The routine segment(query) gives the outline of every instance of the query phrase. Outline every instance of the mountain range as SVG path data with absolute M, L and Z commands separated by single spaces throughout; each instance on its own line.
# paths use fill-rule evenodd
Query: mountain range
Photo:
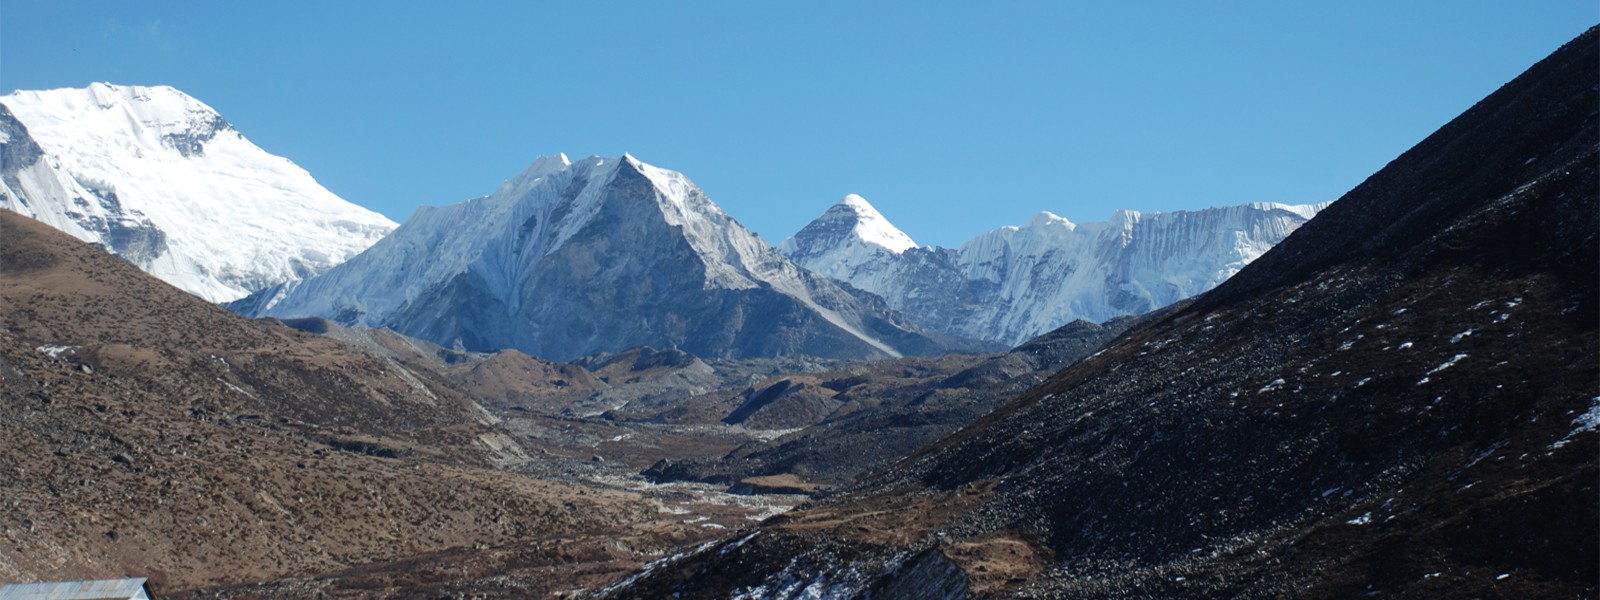
M 955 249 L 919 247 L 860 196 L 849 195 L 781 244 L 778 248 L 801 266 L 875 294 L 916 323 L 943 334 L 1015 345 L 1078 319 L 1103 322 L 1114 317 L 1144 313 L 1214 288 L 1328 206 L 1261 203 L 1188 211 L 1145 214 L 1134 211 L 1116 211 L 1109 222 L 1077 223 L 1044 211 L 1022 227 L 1005 227 L 981 235 Z
M 875 598 L 1591 598 L 1600 590 L 1600 232 L 1600 28 L 1589 29 L 1325 207 L 1259 205 L 1157 215 L 1120 213 L 1106 224 L 1072 224 L 1051 214 L 954 249 L 922 248 L 859 197 L 849 197 L 778 250 L 737 224 L 683 176 L 633 159 L 544 157 L 488 197 L 427 209 L 352 258 L 319 273 L 260 279 L 232 309 L 278 316 L 252 320 L 152 277 L 146 255 L 171 258 L 178 230 L 228 213 L 214 201 L 170 226 L 121 201 L 137 184 L 95 179 L 29 133 L 50 128 L 14 115 L 3 124 L 7 211 L 0 211 L 0 527 L 0 581 L 142 576 L 165 598 Z M 961 287 L 1021 305 L 1049 294 L 989 291 L 1059 270 L 1057 281 L 1099 281 L 1074 309 L 1131 307 L 1181 292 L 1198 294 L 1139 316 L 1074 322 L 1002 353 L 944 353 L 970 344 L 901 315 L 944 310 L 928 298 Z M 226 123 L 169 120 L 187 106 L 155 117 L 130 108 L 128 155 L 185 173 L 225 155 Z M 174 96 L 117 89 L 72 119 Z M 973 310 L 996 327 L 1019 332 L 1054 317 Z M 524 343 L 566 357 L 641 340 L 655 343 L 558 362 L 501 347 Z M 77 222 L 87 242 L 51 228 Z M 1269 251 L 1252 249 L 1291 227 Z M 179 280 L 207 274 L 188 262 Z M 1145 270 L 1174 264 L 1169 279 Z
M 996 410 L 824 499 L 715 544 L 654 565 L 609 590 L 614 598 L 1283 598 L 1564 598 L 1593 596 L 1599 584 L 1600 402 L 1600 323 L 1600 171 L 1600 45 L 1593 27 L 1410 149 L 1219 287 L 1149 319 Z
M 862 358 L 938 353 L 962 344 L 934 337 L 886 308 L 877 297 L 847 288 L 797 266 L 722 211 L 685 176 L 624 156 L 620 159 L 593 157 L 574 163 L 562 155 L 542 158 L 489 196 L 446 207 L 423 207 L 405 224 L 365 252 L 319 276 L 272 288 L 229 306 L 253 316 L 324 317 L 341 324 L 387 328 L 439 344 L 474 350 L 514 349 L 559 361 L 641 345 L 679 349 L 704 357 L 805 355 Z
M 322 187 L 303 169 L 252 144 L 211 107 L 171 87 L 124 86 L 96 83 L 86 88 L 15 92 L 0 99 L 0 207 L 34 218 L 85 241 L 100 245 L 165 281 L 212 302 L 236 300 L 264 287 L 304 279 L 352 257 L 380 239 L 397 226 L 385 217 L 345 201 Z
M 436 343 L 473 350 L 515 349 L 560 360 L 643 345 L 686 350 L 707 357 L 805 355 L 848 358 L 890 357 L 1011 346 L 1080 318 L 1096 321 L 1142 313 L 1212 288 L 1326 206 L 1259 204 L 1171 213 L 1116 212 L 1110 222 L 1076 224 L 1046 212 L 1025 225 L 988 232 L 955 249 L 920 247 L 859 196 L 850 195 L 775 249 L 727 215 L 685 176 L 625 157 L 570 161 L 564 156 L 545 157 L 486 197 L 451 206 L 420 208 L 404 228 L 337 197 L 292 163 L 255 147 L 212 108 L 172 88 L 93 84 L 87 88 L 15 92 L 0 101 L 0 205 L 103 247 L 184 290 L 252 316 L 324 317 L 344 325 L 384 327 Z
M 1075 224 L 1045 212 L 1024 227 L 1008 227 L 982 235 L 956 250 L 918 246 L 858 195 L 848 196 L 775 249 L 724 213 L 684 175 L 624 157 L 592 157 L 575 163 L 559 155 L 542 158 L 489 196 L 446 207 L 424 207 L 396 232 L 361 255 L 319 276 L 266 289 L 229 307 L 252 316 L 323 317 L 347 326 L 383 327 L 443 345 L 479 351 L 512 348 L 559 361 L 641 345 L 682 349 L 707 358 L 806 355 L 841 358 L 891 357 L 1013 345 L 1081 318 L 1098 321 L 1154 310 L 1217 285 L 1327 206 L 1262 204 L 1156 214 L 1118 211 L 1110 223 Z

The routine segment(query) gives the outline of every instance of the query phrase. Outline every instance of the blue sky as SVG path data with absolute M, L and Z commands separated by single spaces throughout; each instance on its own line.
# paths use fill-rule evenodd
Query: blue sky
M 955 245 L 987 229 L 1024 222 L 1043 209 L 1080 221 L 1104 221 L 1113 209 L 1176 210 L 1254 201 L 1311 202 L 1336 198 L 1451 118 L 1600 19 L 1593 0 L 1391 2 L 682 2 L 226 2 L 6 0 L 0 6 L 0 90 L 85 86 L 91 82 L 176 86 L 216 108 L 257 145 L 295 161 L 344 198 L 403 221 L 418 204 L 447 204 L 488 193 L 544 153 L 633 155 L 688 175 L 731 214 L 775 244 L 847 193 L 861 193 L 921 244 Z

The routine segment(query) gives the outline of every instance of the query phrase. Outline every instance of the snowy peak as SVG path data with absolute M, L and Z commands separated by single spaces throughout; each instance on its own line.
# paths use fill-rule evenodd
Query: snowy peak
M 784 243 L 779 249 L 805 268 L 879 295 L 892 307 L 926 328 L 955 336 L 1014 344 L 1080 318 L 1099 322 L 1116 316 L 1143 313 L 1210 289 L 1259 256 L 1327 205 L 1296 206 L 1266 203 L 1168 213 L 1116 210 L 1108 221 L 1077 224 L 1045 210 L 1023 225 L 1002 227 L 980 235 L 955 249 L 915 248 L 907 236 L 898 253 L 864 241 L 857 225 L 882 218 L 863 200 L 848 197 Z
M 34 218 L 82 240 L 102 246 L 168 283 L 211 301 L 229 301 L 277 284 L 289 283 L 320 272 L 365 249 L 396 226 L 388 218 L 340 199 L 287 159 L 271 155 L 252 144 L 211 107 L 169 86 L 127 86 L 97 83 L 84 88 L 16 92 L 0 98 L 4 162 L 0 162 L 0 207 Z
M 874 269 L 870 265 L 882 263 L 917 247 L 910 237 L 894 226 L 865 199 L 855 194 L 849 194 L 799 231 L 778 246 L 778 250 L 805 268 L 837 280 L 852 281 L 858 271 Z
M 892 224 L 864 198 L 855 194 L 849 194 L 828 210 L 845 222 L 852 222 L 851 231 L 863 242 L 881 247 L 897 254 L 918 246 L 911 238 Z
M 488 197 L 419 211 L 404 225 L 357 257 L 301 284 L 264 292 L 231 307 L 255 316 L 318 316 L 349 324 L 388 328 L 438 343 L 480 350 L 515 348 L 534 355 L 563 359 L 640 345 L 677 348 L 706 357 L 739 357 L 796 354 L 844 357 L 894 356 L 943 350 L 876 299 L 847 289 L 797 266 L 726 214 L 684 175 L 624 155 L 620 158 L 592 157 L 573 163 L 560 156 L 543 157 Z
M 554 156 L 541 155 L 517 178 L 521 180 L 533 180 L 564 171 L 573 164 L 565 153 L 558 153 Z
M 1069 230 L 1074 229 L 1075 225 L 1070 220 L 1059 216 L 1049 211 L 1041 211 L 1027 223 L 1027 227 L 1034 229 L 1042 229 L 1052 227 L 1064 227 Z
M 166 86 L 124 86 L 105 83 L 95 83 L 83 89 L 64 89 L 37 91 L 16 91 L 4 98 L 4 102 L 17 113 L 34 117 L 26 119 L 34 135 L 50 143 L 55 136 L 80 134 L 86 131 L 141 140 L 147 145 L 158 144 L 185 157 L 203 154 L 205 144 L 218 135 L 232 130 L 232 126 L 208 105 L 176 89 Z M 137 148 L 123 143 L 123 149 Z

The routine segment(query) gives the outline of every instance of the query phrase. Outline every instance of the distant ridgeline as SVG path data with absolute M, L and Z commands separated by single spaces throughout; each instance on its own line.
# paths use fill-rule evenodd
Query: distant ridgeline
M 1135 326 L 1095 353 L 966 427 L 810 506 L 766 521 L 751 531 L 617 583 L 610 597 L 938 597 L 1109 598 L 1594 597 L 1600 590 L 1600 454 L 1600 322 L 1600 124 L 1597 120 L 1600 41 L 1592 28 L 1410 149 L 1219 287 Z
M 813 356 L 863 358 L 999 349 L 1081 318 L 1097 321 L 1153 310 L 1216 286 L 1326 206 L 1249 205 L 1171 213 L 1116 212 L 1110 222 L 1075 224 L 1045 212 L 1025 226 L 992 230 L 955 249 L 919 247 L 859 196 L 851 195 L 775 249 L 728 216 L 685 177 L 632 159 L 546 157 L 487 197 L 447 207 L 421 207 L 404 228 L 333 195 L 292 163 L 256 148 L 210 107 L 170 87 L 92 85 L 87 88 L 16 92 L 0 100 L 0 205 L 98 245 L 183 290 L 253 316 L 324 317 L 346 325 L 385 327 L 433 342 L 475 350 L 513 348 L 558 360 L 641 345 L 683 349 L 706 357 Z
M 1328 204 L 1294 206 L 1266 203 L 1144 215 L 1134 211 L 1116 211 L 1109 222 L 1077 224 L 1045 211 L 1022 227 L 1006 227 L 980 235 L 957 249 L 919 247 L 859 196 L 851 194 L 779 246 L 780 250 L 804 267 L 883 297 L 888 305 L 922 326 L 947 335 L 1016 344 L 1081 318 L 1098 323 L 1118 316 L 1142 314 L 1213 288 L 1274 246 Z

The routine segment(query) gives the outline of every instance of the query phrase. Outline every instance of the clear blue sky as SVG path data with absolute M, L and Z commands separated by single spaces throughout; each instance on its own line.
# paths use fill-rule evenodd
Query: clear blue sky
M 227 2 L 4 0 L 0 5 L 0 90 L 85 86 L 91 82 L 175 86 L 213 106 L 259 146 L 296 161 L 338 195 L 403 221 L 418 204 L 447 204 L 488 193 L 543 153 L 633 155 L 689 175 L 728 212 L 775 244 L 847 193 L 861 193 L 921 244 L 955 245 L 991 227 L 1022 223 L 1042 209 L 1079 221 L 1104 221 L 1113 209 L 1174 210 L 1255 201 L 1311 202 L 1334 199 L 1473 103 L 1600 19 L 1595 0 L 1348 2 L 578 2 Z

